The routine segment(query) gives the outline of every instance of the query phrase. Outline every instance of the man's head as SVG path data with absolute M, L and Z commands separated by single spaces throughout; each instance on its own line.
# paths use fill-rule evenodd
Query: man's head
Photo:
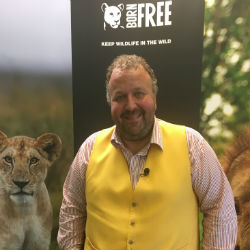
M 140 64 L 145 69 L 151 78 L 152 82 L 152 86 L 153 92 L 154 92 L 156 96 L 158 91 L 157 79 L 152 68 L 150 66 L 146 61 L 145 59 L 139 56 L 135 55 L 129 55 L 123 54 L 125 55 L 121 55 L 115 58 L 109 67 L 108 67 L 106 75 L 106 95 L 107 101 L 110 105 L 110 98 L 108 85 L 110 80 L 111 75 L 114 69 L 116 68 L 125 70 L 123 69 L 137 68 Z
M 143 58 L 135 55 L 123 55 L 116 58 L 108 69 L 106 85 L 108 102 L 110 103 L 111 109 L 111 113 L 113 120 L 116 124 L 118 133 L 123 141 L 142 141 L 150 138 L 154 122 L 156 106 L 157 81 L 153 71 Z

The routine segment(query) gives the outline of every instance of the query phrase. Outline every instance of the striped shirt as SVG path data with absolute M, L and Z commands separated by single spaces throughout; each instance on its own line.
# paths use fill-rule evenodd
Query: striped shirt
M 203 224 L 203 236 L 202 245 L 204 250 L 233 250 L 235 246 L 237 235 L 237 218 L 235 210 L 233 194 L 228 181 L 213 150 L 201 135 L 196 131 L 190 128 L 186 127 L 186 135 L 191 166 L 191 174 L 193 190 L 197 197 L 200 209 L 204 215 Z M 86 139 L 80 148 L 71 166 L 63 187 L 63 199 L 59 219 L 58 243 L 61 249 L 65 249 L 78 250 L 83 249 L 84 241 L 84 234 L 86 219 L 85 180 L 86 171 L 95 140 L 99 132 L 96 132 Z M 111 138 L 111 142 L 114 147 L 119 147 L 123 153 L 128 165 L 132 188 L 135 188 L 145 164 L 146 158 L 151 144 L 155 144 L 162 150 L 168 150 L 163 148 L 162 135 L 156 118 L 150 143 L 143 148 L 140 152 L 134 155 L 129 151 L 125 147 L 117 134 L 115 129 Z

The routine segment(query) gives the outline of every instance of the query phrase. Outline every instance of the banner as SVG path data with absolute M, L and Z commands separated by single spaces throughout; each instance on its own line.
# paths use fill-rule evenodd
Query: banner
M 183 124 L 198 129 L 199 123 L 200 101 L 203 24 L 204 10 L 204 1 L 196 0 L 174 0 L 162 1 L 151 0 L 145 1 L 139 0 L 75 0 L 71 2 L 72 20 L 72 34 L 73 94 L 75 150 L 77 150 L 83 141 L 93 132 L 112 125 L 110 113 L 110 108 L 106 102 L 105 87 L 105 77 L 107 68 L 115 57 L 121 54 L 136 54 L 144 57 L 149 64 L 154 70 L 158 79 L 159 91 L 157 98 L 157 117 L 173 123 Z

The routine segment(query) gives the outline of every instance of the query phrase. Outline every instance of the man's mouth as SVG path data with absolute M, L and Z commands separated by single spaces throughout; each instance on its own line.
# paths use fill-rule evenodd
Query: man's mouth
M 122 118 L 127 121 L 131 122 L 135 122 L 141 119 L 142 115 L 142 112 L 136 111 L 138 112 L 131 112 L 133 113 L 128 112 L 130 113 L 127 112 L 122 115 Z

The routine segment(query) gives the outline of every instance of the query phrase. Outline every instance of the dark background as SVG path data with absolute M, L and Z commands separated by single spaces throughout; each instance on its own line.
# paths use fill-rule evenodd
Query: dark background
M 103 30 L 103 14 L 101 10 L 101 4 L 105 2 L 109 5 L 119 5 L 122 1 L 83 1 L 77 0 L 71 2 L 72 30 L 73 100 L 74 132 L 75 151 L 77 151 L 82 142 L 93 132 L 112 125 L 110 114 L 110 108 L 106 102 L 105 87 L 105 79 L 106 69 L 115 57 L 121 54 L 136 54 L 144 57 L 154 70 L 158 79 L 159 91 L 157 100 L 158 108 L 156 115 L 160 118 L 171 122 L 188 125 L 198 130 L 199 125 L 201 78 L 201 72 L 202 50 L 204 2 L 199 0 L 174 0 L 170 6 L 172 14 L 169 19 L 173 22 L 171 26 L 154 27 L 137 29 Z M 101 47 L 101 41 L 127 41 L 169 39 L 173 40 L 171 44 L 163 45 L 120 47 Z M 141 3 L 138 1 L 129 1 L 123 2 L 124 6 L 129 3 Z M 152 4 L 158 2 L 152 0 Z

